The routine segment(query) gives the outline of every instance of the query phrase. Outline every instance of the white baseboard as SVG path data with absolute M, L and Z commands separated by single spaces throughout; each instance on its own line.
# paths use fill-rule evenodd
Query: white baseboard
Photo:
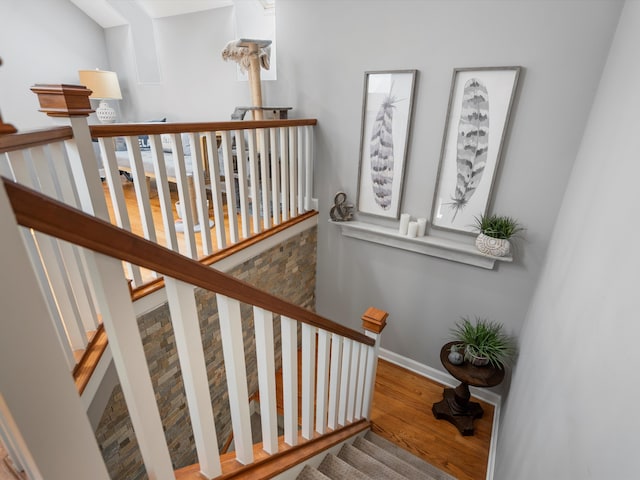
M 449 374 L 380 347 L 379 358 L 383 359 L 418 374 L 449 387 L 454 387 L 461 383 Z M 470 387 L 471 395 L 494 406 L 494 410 L 491 441 L 487 467 L 487 471 L 486 480 L 492 480 L 494 472 L 496 450 L 501 404 L 501 396 L 493 392 L 478 388 Z

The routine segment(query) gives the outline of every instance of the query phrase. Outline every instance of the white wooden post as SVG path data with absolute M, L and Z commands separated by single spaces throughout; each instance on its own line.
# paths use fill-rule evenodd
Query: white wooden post
M 273 313 L 254 306 L 254 321 L 259 388 L 263 449 L 270 454 L 278 453 L 278 433 L 277 416 L 275 370 L 275 362 L 273 328 Z
M 330 375 L 329 398 L 329 404 L 327 424 L 329 428 L 335 430 L 338 425 L 338 419 L 341 377 L 340 373 L 342 360 L 342 337 L 336 334 L 332 334 L 331 347 L 331 362 Z
M 368 352 L 367 367 L 365 375 L 365 389 L 362 408 L 362 413 L 365 418 L 371 419 L 371 412 L 377 367 L 378 354 L 380 346 L 380 335 L 385 326 L 389 314 L 384 311 L 371 307 L 362 315 L 363 326 L 366 335 L 374 339 L 376 344 L 372 347 L 368 347 Z
M 126 136 L 125 138 L 131 167 L 135 193 L 144 237 L 152 242 L 157 243 L 156 233 L 151 210 L 150 199 L 147 184 L 145 171 L 137 137 Z
M 338 424 L 343 426 L 346 425 L 347 420 L 348 400 L 348 395 L 350 380 L 351 350 L 352 351 L 353 340 L 344 337 L 343 344 L 343 349 L 340 380 L 338 420 Z
M 261 193 L 263 224 L 263 229 L 267 229 L 271 227 L 271 212 L 269 194 L 269 169 L 270 171 L 269 162 L 268 137 L 268 129 L 258 129 L 257 133 L 259 140 L 260 164 L 261 185 L 262 195 Z
M 289 129 L 283 126 L 280 130 L 280 153 L 281 185 L 281 193 L 279 193 L 282 205 L 282 218 L 283 222 L 287 220 L 294 215 L 289 210 L 289 144 L 288 134 Z
M 366 366 L 367 360 L 368 346 L 364 344 L 360 344 L 360 356 L 358 370 L 358 381 L 356 391 L 356 395 L 354 415 L 354 419 L 358 420 L 362 418 L 362 408 L 365 386 L 365 380 Z
M 346 420 L 349 422 L 353 422 L 355 418 L 355 409 L 357 385 L 362 379 L 358 377 L 359 369 L 360 352 L 361 344 L 354 341 L 352 345 L 351 359 L 349 379 L 348 395 L 347 414 Z
M 250 234 L 250 226 L 248 210 L 247 164 L 246 162 L 245 147 L 244 130 L 236 130 L 236 161 L 238 180 L 238 192 L 240 207 L 242 234 L 243 238 L 249 238 Z
M 216 294 L 223 350 L 230 408 L 234 437 L 234 441 L 237 461 L 245 465 L 253 462 L 253 451 L 247 381 L 240 305 L 238 301 L 222 295 Z
M 248 135 L 249 165 L 250 196 L 251 200 L 252 211 L 253 233 L 256 234 L 262 231 L 260 220 L 260 185 L 258 165 L 258 158 L 256 136 L 256 132 L 253 128 L 246 131 Z
M 292 218 L 298 215 L 297 203 L 298 189 L 298 142 L 297 140 L 298 136 L 296 127 L 289 127 L 289 166 L 290 170 L 289 175 L 289 179 L 290 183 L 289 188 L 289 210 Z
M 213 205 L 216 237 L 218 250 L 226 247 L 226 237 L 224 225 L 224 215 L 220 181 L 219 153 L 217 147 L 217 138 L 215 133 L 207 132 L 205 135 L 206 140 L 207 156 L 209 164 L 210 185 L 212 192 L 212 199 Z
M 284 417 L 285 443 L 292 446 L 297 445 L 298 441 L 298 365 L 297 342 L 297 322 L 294 321 L 282 315 L 281 317 L 282 370 L 283 378 L 283 401 Z
M 37 466 L 38 478 L 52 479 L 61 478 L 71 478 L 76 472 L 86 472 L 92 479 L 109 480 L 108 474 L 92 430 L 59 346 L 46 304 L 40 295 L 37 280 L 29 265 L 29 261 L 4 186 L 0 184 L 0 252 L 0 270 L 11 273 L 11 282 L 5 282 L 0 290 L 0 304 L 2 308 L 2 333 L 0 337 L 0 406 L 3 418 L 10 418 L 24 443 L 24 448 Z
M 327 413 L 329 374 L 330 334 L 325 330 L 318 329 L 318 336 L 317 370 L 316 403 L 316 431 L 321 434 L 326 433 L 327 423 Z
M 167 172 L 161 140 L 161 137 L 157 135 L 151 135 L 150 140 L 151 151 L 156 183 L 156 188 L 161 209 L 162 219 L 165 236 L 165 243 L 167 247 L 179 253 L 179 248 L 173 215 L 173 211 Z
M 230 242 L 234 245 L 238 240 L 238 224 L 236 206 L 236 199 L 235 178 L 234 174 L 232 153 L 230 132 L 224 131 L 222 134 L 222 148 L 224 167 L 225 188 L 226 194 Z
M 315 370 L 316 328 L 303 322 L 301 329 L 302 329 L 302 434 L 303 438 L 308 439 L 313 438 L 314 422 L 314 414 L 315 384 Z
M 306 132 L 305 153 L 305 179 L 304 202 L 304 207 L 306 211 L 313 210 L 313 183 L 314 173 L 313 150 L 313 130 L 311 126 L 304 127 Z
M 169 277 L 165 277 L 165 285 L 175 339 L 189 410 L 201 474 L 209 479 L 218 476 L 222 473 L 207 373 L 206 364 L 193 286 Z

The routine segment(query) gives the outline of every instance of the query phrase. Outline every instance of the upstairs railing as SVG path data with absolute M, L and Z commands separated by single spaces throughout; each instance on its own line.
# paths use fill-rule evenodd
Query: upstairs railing
M 312 128 L 316 120 L 288 120 L 166 124 L 158 123 L 102 125 L 88 125 L 90 91 L 83 87 L 68 85 L 37 85 L 31 89 L 38 95 L 42 111 L 51 116 L 63 118 L 69 125 L 28 133 L 10 133 L 16 129 L 3 128 L 0 138 L 0 175 L 103 219 L 190 258 L 203 260 L 218 251 L 297 218 L 313 208 Z M 73 245 L 23 230 L 22 236 L 54 322 L 69 369 L 76 369 L 78 357 L 87 347 L 102 322 L 84 252 Z M 138 288 L 161 274 L 125 261 L 122 265 L 131 288 Z
M 387 313 L 371 308 L 364 315 L 366 335 L 352 330 L 154 243 L 5 179 L 0 190 L 0 200 L 7 194 L 18 224 L 46 238 L 54 238 L 74 245 L 82 251 L 90 274 L 90 280 L 112 348 L 114 361 L 148 476 L 155 479 L 175 479 L 130 294 L 121 264 L 122 260 L 164 275 L 170 313 L 192 426 L 200 473 L 209 479 L 227 474 L 220 459 L 194 290 L 196 286 L 216 293 L 235 449 L 235 460 L 244 466 L 254 463 L 243 337 L 240 311 L 241 303 L 252 305 L 258 370 L 262 448 L 271 457 L 284 449 L 369 417 L 377 362 L 378 337 L 386 322 Z M 274 357 L 274 315 L 280 315 L 283 381 L 284 437 L 278 442 Z M 301 382 L 298 386 L 298 343 L 302 347 Z M 66 449 L 62 447 L 54 450 L 59 464 L 65 461 Z M 9 234 L 17 225 L 7 221 L 2 227 Z M 103 472 L 104 466 L 97 465 L 88 473 Z M 59 478 L 48 474 L 40 468 L 44 478 Z M 298 341 L 298 324 L 301 328 L 301 342 Z M 100 473 L 91 478 L 107 478 Z M 298 404 L 299 387 L 302 395 Z

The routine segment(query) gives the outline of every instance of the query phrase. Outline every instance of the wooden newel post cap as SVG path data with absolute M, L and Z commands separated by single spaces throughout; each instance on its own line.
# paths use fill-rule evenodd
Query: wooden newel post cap
M 362 316 L 363 326 L 364 329 L 378 334 L 382 332 L 386 325 L 386 321 L 389 314 L 387 312 L 377 309 L 373 307 L 369 307 Z
M 56 85 L 46 84 L 36 84 L 30 89 L 37 94 L 41 109 L 39 111 L 46 113 L 49 116 L 56 117 L 87 116 L 94 111 L 91 107 L 89 97 L 92 91 L 84 86 L 61 84 Z

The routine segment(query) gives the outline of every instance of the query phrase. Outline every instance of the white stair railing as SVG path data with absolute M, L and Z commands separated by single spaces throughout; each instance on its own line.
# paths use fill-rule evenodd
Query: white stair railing
M 299 428 L 303 440 L 309 440 L 333 427 L 328 427 L 328 412 L 339 412 L 345 402 L 348 406 L 346 418 L 338 416 L 338 425 L 346 425 L 369 417 L 378 347 L 377 336 L 385 325 L 387 313 L 371 308 L 362 316 L 367 335 L 356 332 L 155 244 L 105 223 L 101 223 L 65 206 L 42 200 L 38 206 L 32 192 L 9 182 L 3 182 L 22 227 L 38 229 L 39 233 L 94 250 L 85 252 L 125 400 L 148 474 L 153 478 L 175 478 L 132 303 L 120 263 L 124 261 L 158 272 L 165 277 L 169 310 L 186 392 L 200 470 L 206 478 L 215 478 L 222 472 L 213 417 L 211 400 L 195 299 L 195 287 L 215 291 L 235 446 L 235 460 L 245 466 L 254 462 L 246 366 L 245 338 L 255 338 L 264 451 L 271 455 L 278 452 L 276 415 L 275 356 L 273 341 L 273 316 L 280 316 L 282 332 L 283 413 L 285 429 L 284 442 L 292 446 L 299 442 Z M 241 303 L 252 307 L 254 330 L 251 334 L 242 331 Z M 297 367 L 299 343 L 302 347 L 302 405 L 298 403 Z M 303 333 L 300 343 L 297 336 L 298 325 Z M 351 344 L 351 356 L 343 347 Z

